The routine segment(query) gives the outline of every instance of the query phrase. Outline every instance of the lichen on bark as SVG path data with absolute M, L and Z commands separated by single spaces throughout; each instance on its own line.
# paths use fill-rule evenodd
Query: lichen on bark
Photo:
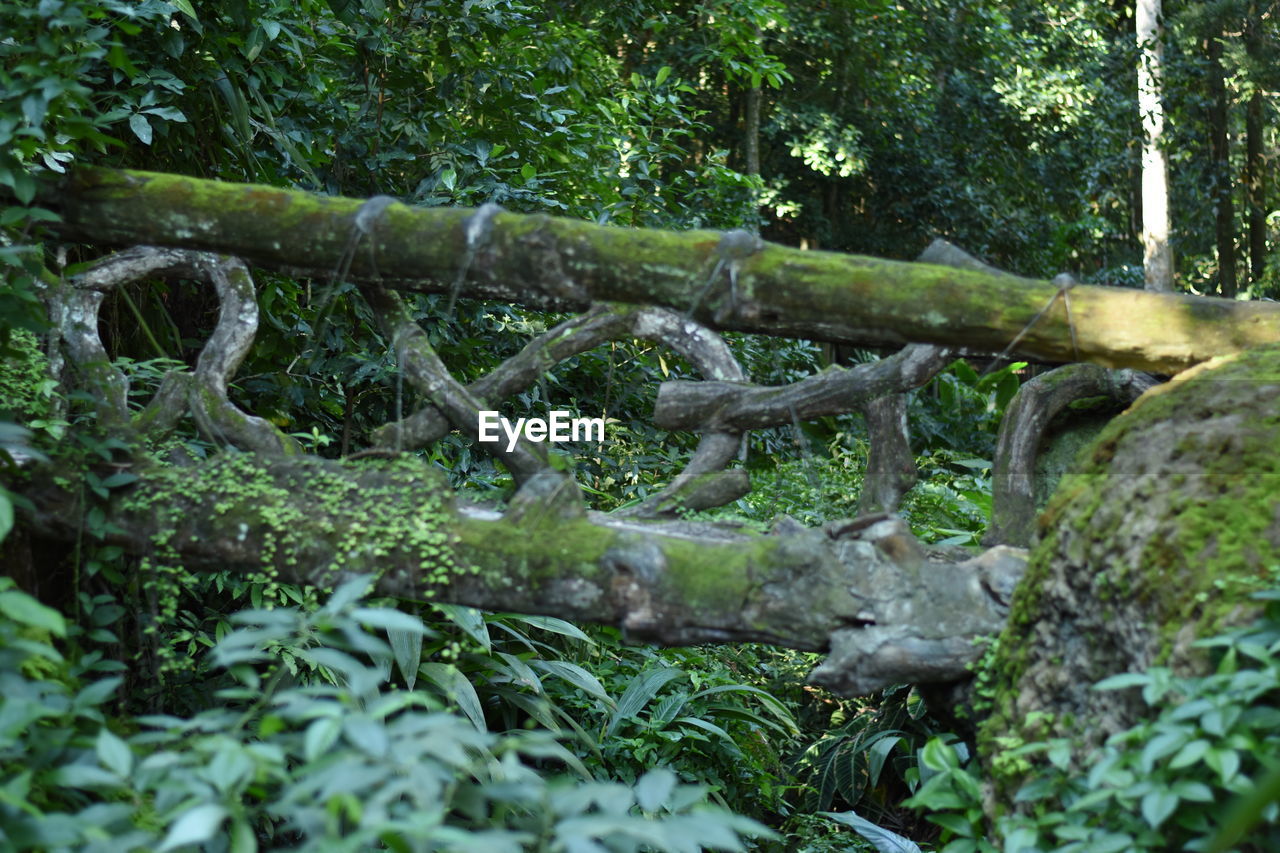
M 1252 620 L 1261 608 L 1249 594 L 1273 584 L 1280 561 L 1280 455 L 1280 348 L 1268 347 L 1210 361 L 1150 391 L 1108 426 L 1063 480 L 1040 521 L 1041 538 L 1013 604 L 1010 620 L 990 661 L 992 713 L 980 729 L 981 751 L 996 771 L 997 786 L 1012 791 L 1026 766 L 1001 765 L 1000 756 L 1013 746 L 1054 736 L 1077 737 L 1082 750 L 1140 720 L 1146 711 L 1135 691 L 1095 691 L 1091 685 L 1114 674 L 1162 665 L 1187 674 L 1204 669 L 1208 659 L 1193 641 Z

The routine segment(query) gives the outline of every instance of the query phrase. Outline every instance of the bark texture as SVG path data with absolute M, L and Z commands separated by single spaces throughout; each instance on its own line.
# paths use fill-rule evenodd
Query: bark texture
M 454 209 L 417 209 L 375 198 L 364 202 L 250 185 L 237 185 L 162 174 L 84 169 L 41 191 L 40 202 L 63 215 L 62 234 L 99 243 L 150 244 L 229 252 L 254 263 L 320 277 L 349 276 L 394 288 L 459 294 L 558 310 L 585 310 L 595 301 L 667 306 L 711 327 L 860 345 L 899 345 L 915 341 L 998 353 L 1017 341 L 1010 354 L 1042 361 L 1088 361 L 1170 374 L 1213 357 L 1280 339 L 1280 306 L 1079 285 L 1064 298 L 1060 285 L 985 272 L 794 249 L 768 244 L 741 251 L 730 234 L 619 229 L 550 217 Z
M 396 450 L 406 438 L 429 438 L 451 428 L 477 434 L 478 412 L 496 396 L 524 387 L 555 362 L 616 336 L 642 336 L 671 345 L 716 381 L 677 384 L 691 401 L 723 385 L 747 415 L 719 420 L 704 413 L 691 425 L 704 438 L 685 471 L 642 512 L 715 506 L 738 498 L 749 486 L 742 470 L 722 470 L 754 423 L 849 411 L 881 394 L 895 395 L 926 380 L 951 358 L 938 347 L 915 345 L 875 366 L 831 372 L 778 390 L 750 386 L 719 335 L 666 309 L 599 306 L 536 339 L 492 373 L 465 387 L 451 376 L 396 294 L 373 280 L 362 284 L 363 295 L 394 347 L 403 371 L 430 404 L 404 421 L 388 426 L 381 445 L 341 462 L 307 458 L 269 423 L 233 406 L 225 390 L 257 333 L 257 308 L 248 267 L 233 258 L 195 251 L 141 247 L 111 256 L 45 293 L 69 364 L 97 404 L 99 425 L 126 448 L 163 435 L 189 412 L 207 438 L 227 451 L 204 464 L 160 465 L 141 452 L 111 465 L 138 478 L 96 507 L 109 540 L 160 565 L 241 570 L 288 582 L 330 587 L 352 573 L 373 574 L 381 593 L 620 625 L 633 638 L 673 644 L 761 641 L 833 653 L 812 677 L 841 692 L 866 693 L 896 682 L 947 682 L 963 678 L 978 652 L 973 639 L 1003 624 L 1010 593 L 1026 561 L 1020 552 L 1000 549 L 974 559 L 969 553 L 932 552 L 918 544 L 901 520 L 880 513 L 811 530 L 784 521 L 772 537 L 736 527 L 588 515 L 576 482 L 551 468 L 539 444 L 524 439 L 491 448 L 521 484 L 505 513 L 458 505 L 432 467 Z M 190 374 L 175 369 L 143 412 L 130 414 L 125 376 L 108 361 L 97 331 L 96 312 L 103 293 L 139 277 L 171 274 L 205 279 L 215 287 L 221 306 L 219 321 Z M 81 533 L 83 490 L 57 485 L 70 480 L 48 470 L 29 492 L 42 532 L 73 541 Z M 368 235 L 388 203 L 374 199 L 355 210 L 355 234 Z
M 1156 383 L 1154 377 L 1128 370 L 1111 371 L 1094 365 L 1077 364 L 1064 366 L 1030 380 L 1021 387 L 1008 408 L 1001 424 L 993 466 L 993 502 L 991 524 L 983 540 L 986 545 L 1004 544 L 1026 547 L 1032 544 L 1036 516 L 1043 507 L 1043 500 L 1056 484 L 1037 483 L 1037 462 L 1044 448 L 1046 431 L 1055 417 L 1073 403 L 1100 397 L 1114 401 L 1123 409 Z
M 1095 691 L 1090 687 L 1102 678 L 1159 664 L 1187 673 L 1204 665 L 1203 650 L 1191 647 L 1194 640 L 1251 620 L 1261 605 L 1248 596 L 1268 583 L 1280 558 L 1280 520 L 1274 496 L 1280 492 L 1280 416 L 1280 349 L 1270 347 L 1204 365 L 1146 393 L 1128 412 L 1113 421 L 1061 485 L 1041 520 L 1041 536 L 989 669 L 994 681 L 994 712 L 982 728 L 983 747 L 990 756 L 1006 736 L 1018 742 L 1061 736 L 1074 737 L 1085 747 L 1134 724 L 1148 712 L 1135 691 Z
M 576 484 L 558 472 L 545 469 L 526 482 L 504 513 L 457 504 L 439 472 L 417 458 L 332 461 L 231 452 L 189 469 L 136 465 L 137 483 L 114 494 L 105 514 L 110 541 L 162 565 L 179 563 L 190 569 L 236 569 L 291 583 L 334 585 L 352 574 L 373 574 L 380 594 L 619 625 L 629 638 L 676 645 L 754 641 L 833 653 L 812 678 L 838 691 L 860 695 L 899 682 L 945 682 L 963 678 L 979 650 L 973 640 L 1000 627 L 1007 617 L 1009 596 L 1025 564 L 1025 552 L 998 548 L 979 557 L 926 550 L 900 520 L 883 514 L 811 529 L 785 519 L 771 535 L 725 525 L 637 521 L 586 513 Z M 64 491 L 51 476 L 31 492 L 41 532 L 74 540 L 83 517 L 77 490 Z
M 1205 48 L 1208 61 L 1208 78 L 1209 102 L 1207 108 L 1210 132 L 1215 218 L 1215 228 L 1219 274 L 1218 293 L 1225 298 L 1234 298 L 1238 288 L 1235 249 L 1235 225 L 1232 195 L 1233 189 L 1231 178 L 1228 124 L 1228 100 L 1225 82 L 1225 73 L 1222 63 L 1222 43 L 1218 34 L 1212 34 L 1206 40 Z
M 1141 158 L 1142 235 L 1144 253 L 1145 286 L 1147 290 L 1166 292 L 1173 290 L 1173 257 L 1170 239 L 1169 187 L 1167 158 L 1164 151 L 1163 60 L 1163 43 L 1162 0 L 1136 0 L 1135 19 L 1137 43 L 1139 50 L 1138 79 L 1138 108 L 1143 130 L 1143 144 Z

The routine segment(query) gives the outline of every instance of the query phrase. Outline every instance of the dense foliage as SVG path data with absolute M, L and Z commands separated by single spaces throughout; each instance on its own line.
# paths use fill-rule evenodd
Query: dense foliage
M 980 779 L 962 746 L 936 737 L 921 750 L 921 786 L 910 802 L 933 813 L 928 818 L 942 828 L 947 852 L 1046 850 L 1074 853 L 1089 851 L 1224 850 L 1243 843 L 1259 850 L 1275 848 L 1277 809 L 1277 708 L 1263 700 L 1280 689 L 1280 593 L 1273 590 L 1258 596 L 1271 602 L 1267 614 L 1256 624 L 1197 642 L 1215 656 L 1215 672 L 1199 677 L 1178 676 L 1163 667 L 1113 676 L 1093 685 L 1096 690 L 1135 690 L 1151 711 L 1151 719 L 1113 735 L 1080 766 L 1074 766 L 1069 739 L 1010 745 L 995 772 L 1030 777 L 1013 796 L 1017 811 L 999 818 L 995 835 L 1003 840 L 1003 849 L 992 846 L 981 800 Z M 1236 804 L 1224 815 L 1224 802 Z
M 120 449 L 94 436 L 82 401 L 61 395 L 40 354 L 41 289 L 103 250 L 43 241 L 35 184 L 80 163 L 162 170 L 362 197 L 382 192 L 418 205 L 500 205 L 629 226 L 760 228 L 767 238 L 810 247 L 909 258 L 940 234 L 1010 270 L 1129 286 L 1141 283 L 1132 12 L 1130 4 L 743 0 L 539 3 L 516 0 L 224 0 L 0 0 L 0 444 L 5 454 L 44 453 L 83 467 L 83 539 L 71 553 L 43 553 L 26 591 L 0 576 L 0 846 L 28 849 L 368 849 L 732 849 L 745 843 L 846 849 L 863 843 L 819 812 L 838 812 L 953 849 L 980 849 L 994 828 L 1010 843 L 1164 848 L 1207 836 L 1213 804 L 1266 771 L 1273 721 L 1247 704 L 1274 686 L 1274 626 L 1226 639 L 1219 674 L 1191 681 L 1153 670 L 1106 686 L 1143 686 L 1154 712 L 1145 729 L 1114 738 L 1082 777 L 1055 744 L 1026 744 L 1012 758 L 1044 753 L 1047 770 L 1023 790 L 1024 813 L 993 828 L 985 822 L 967 746 L 928 715 L 918 693 L 905 687 L 859 701 L 839 700 L 802 686 L 808 656 L 765 648 L 652 650 L 552 619 L 362 601 L 363 586 L 305 590 L 220 572 L 191 577 L 102 546 L 103 514 L 94 506 L 132 476 L 88 471 Z M 1242 295 L 1276 296 L 1275 187 L 1262 181 L 1257 163 L 1275 153 L 1275 4 L 1165 0 L 1175 237 L 1182 287 L 1214 293 L 1238 260 Z M 262 329 L 231 394 L 325 455 L 364 447 L 371 427 L 415 406 L 367 309 L 337 272 L 329 282 L 258 273 Z M 618 438 L 595 456 L 568 459 L 599 509 L 614 509 L 660 488 L 693 444 L 648 422 L 657 381 L 691 372 L 678 358 L 646 344 L 622 343 L 582 355 L 548 375 L 519 403 L 605 414 Z M 904 509 L 923 539 L 974 545 L 990 511 L 989 461 L 999 415 L 1018 383 L 1012 365 L 980 375 L 962 361 L 913 398 L 911 416 L 922 479 Z M 762 525 L 783 511 L 811 524 L 852 513 L 861 487 L 867 440 L 860 420 L 842 417 L 753 435 L 753 494 L 719 514 Z M 153 282 L 111 295 L 103 312 L 106 344 L 143 402 L 169 364 L 189 364 L 209 331 L 217 301 L 196 285 Z M 489 369 L 557 319 L 502 306 L 423 296 L 411 306 L 451 369 L 464 380 Z M 823 357 L 809 342 L 734 337 L 733 347 L 755 381 L 779 384 L 813 372 Z M 511 480 L 465 440 L 451 435 L 429 457 L 475 497 L 503 500 Z M 12 531 L 15 498 L 0 488 L 0 539 Z M 1214 231 L 1231 193 L 1228 257 Z M 212 449 L 192 432 L 175 440 L 194 457 Z M 1212 191 L 1218 173 L 1249 177 L 1224 195 Z M 1202 142 L 1223 128 L 1233 143 L 1224 154 Z M 938 829 L 903 805 L 911 793 Z M 1262 260 L 1253 247 L 1262 209 Z

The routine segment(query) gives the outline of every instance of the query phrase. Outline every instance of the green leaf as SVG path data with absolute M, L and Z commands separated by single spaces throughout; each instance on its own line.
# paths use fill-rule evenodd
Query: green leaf
M 20 203 L 27 206 L 34 198 L 37 187 L 34 177 L 30 173 L 23 171 L 12 173 L 12 185 L 15 196 Z
M 255 833 L 250 823 L 242 818 L 237 818 L 233 824 L 230 842 L 230 853 L 256 853 L 258 847 Z
M 104 726 L 100 732 L 95 744 L 95 750 L 100 762 L 107 768 L 122 778 L 127 778 L 132 770 L 133 762 L 133 756 L 129 747 L 126 743 Z
M 660 86 L 667 80 L 670 75 L 672 70 L 671 66 L 662 66 L 658 71 L 655 80 L 655 86 Z
M 420 639 L 427 631 L 420 618 L 400 611 L 393 608 L 354 608 L 351 613 L 352 618 L 364 625 L 389 631 L 393 630 L 416 634 Z
M 188 0 L 169 0 L 170 5 L 176 9 L 189 17 L 194 21 L 199 22 L 193 4 Z
M 1235 846 L 1236 842 L 1263 820 L 1265 812 L 1280 796 L 1280 767 L 1275 767 L 1268 772 L 1256 785 L 1252 790 L 1237 797 L 1227 812 L 1219 830 L 1207 849 L 1216 853 L 1221 853 Z
M 853 811 L 841 813 L 820 812 L 822 815 L 851 827 L 857 833 L 868 841 L 881 853 L 921 853 L 921 848 L 914 842 L 889 830 L 883 828 L 863 818 Z
M 119 785 L 119 779 L 116 775 L 96 766 L 84 764 L 72 764 L 59 767 L 50 773 L 49 779 L 55 786 L 79 788 L 112 787 Z
M 633 717 L 669 682 L 684 675 L 683 670 L 673 667 L 653 667 L 642 672 L 633 679 L 619 700 L 618 705 L 605 731 L 605 737 L 611 736 L 622 722 Z
M 521 168 L 521 176 L 527 181 L 532 180 L 536 174 L 536 169 L 531 163 L 525 163 Z
M 1123 673 L 1106 678 L 1093 685 L 1094 690 L 1116 690 L 1139 686 L 1144 686 L 1149 683 L 1150 677 L 1145 673 Z
M 1141 754 L 1140 765 L 1143 773 L 1150 773 L 1156 761 L 1173 753 L 1184 745 L 1189 737 L 1189 732 L 1182 730 L 1175 730 L 1162 732 L 1151 739 L 1145 746 Z
M 210 803 L 197 806 L 183 814 L 172 826 L 157 852 L 162 853 L 187 845 L 201 844 L 214 839 L 227 815 L 226 809 L 221 805 Z
M 324 717 L 315 720 L 308 726 L 304 739 L 304 757 L 306 761 L 313 762 L 326 753 L 335 742 L 341 731 L 341 720 L 335 717 Z
M 141 113 L 135 113 L 129 117 L 129 124 L 130 128 L 138 139 L 145 145 L 150 145 L 152 140 L 152 128 L 146 116 Z
M 416 682 L 420 663 L 423 638 L 422 631 L 405 630 L 397 628 L 389 628 L 387 633 L 397 667 L 405 681 L 407 689 L 412 690 Z
M 544 693 L 541 680 L 530 666 L 516 656 L 503 652 L 497 652 L 498 656 L 505 663 L 514 683 L 528 687 L 540 694 Z
M 1196 739 L 1185 745 L 1169 763 L 1170 769 L 1179 769 L 1199 762 L 1210 747 L 1209 741 L 1202 739 Z
M 66 623 L 61 613 L 40 603 L 29 595 L 18 590 L 8 590 L 0 593 L 0 613 L 17 622 L 28 626 L 43 629 L 58 637 L 66 637 Z
M 1199 782 L 1185 780 L 1175 783 L 1172 787 L 1173 792 L 1177 794 L 1181 799 L 1193 802 L 1213 802 L 1215 798 L 1212 789 L 1206 784 Z
M 328 5 L 338 19 L 349 25 L 355 24 L 359 18 L 360 12 L 360 3 L 356 0 L 329 0 Z
M 119 686 L 123 679 L 116 676 L 95 681 L 82 688 L 76 696 L 72 706 L 77 710 L 84 710 L 102 703 L 111 697 Z
M 474 640 L 487 652 L 491 651 L 492 643 L 483 613 L 476 609 L 459 605 L 439 604 L 435 608 Z
M 940 738 L 936 737 L 929 740 L 921 751 L 920 756 L 921 763 L 931 770 L 940 772 L 959 767 L 959 762 L 952 748 Z
M 644 774 L 636 783 L 634 790 L 637 803 L 643 811 L 651 813 L 658 811 L 667 801 L 678 781 L 675 773 L 665 768 L 656 768 Z
M 1177 807 L 1179 802 L 1179 797 L 1171 791 L 1167 790 L 1152 791 L 1142 798 L 1141 805 L 1142 816 L 1153 829 L 1158 829 L 1163 822 L 1170 816 Z
M 1034 828 L 1021 826 L 1008 833 L 1004 840 L 1004 853 L 1030 853 L 1040 850 L 1038 834 Z
M 893 730 L 886 730 L 877 733 L 867 751 L 868 761 L 868 781 L 871 786 L 878 786 L 880 777 L 885 763 L 894 748 L 905 740 Z
M 336 613 L 353 604 L 362 597 L 370 587 L 372 579 L 367 574 L 351 578 L 338 587 L 323 608 L 324 613 Z
M 457 668 L 452 665 L 432 662 L 427 662 L 420 666 L 419 671 L 422 676 L 442 689 L 446 696 L 452 701 L 456 702 L 459 708 L 468 718 L 478 731 L 485 732 L 487 728 L 482 705 L 473 685 Z
M 1231 749 L 1211 749 L 1205 753 L 1205 764 L 1218 773 L 1222 784 L 1227 784 L 1234 778 L 1239 769 L 1240 763 L 1240 758 L 1238 753 Z
M 381 721 L 375 720 L 365 714 L 355 714 L 347 717 L 343 722 L 343 730 L 346 737 L 352 744 L 373 758 L 381 758 L 386 755 L 390 745 L 390 740 L 386 730 Z
M 548 616 L 515 614 L 504 614 L 503 618 L 509 621 L 516 621 L 554 633 L 580 640 L 589 644 L 596 645 L 594 641 L 578 627 L 562 619 Z
M 12 529 L 14 524 L 14 516 L 13 505 L 9 493 L 0 487 L 0 541 L 1 543 Z
M 559 676 L 584 692 L 613 706 L 614 702 L 596 677 L 580 666 L 566 661 L 546 660 L 535 660 L 530 660 L 529 665 L 534 669 L 547 673 Z
M 938 813 L 925 816 L 928 820 L 948 830 L 954 835 L 969 838 L 973 836 L 973 825 L 962 815 L 951 813 Z
M 106 489 L 111 489 L 132 483 L 138 480 L 138 475 L 127 471 L 121 471 L 111 475 L 101 482 Z
M 737 744 L 725 729 L 704 719 L 690 716 L 677 718 L 676 723 L 700 729 L 721 739 L 732 748 L 732 752 L 736 755 L 738 751 Z

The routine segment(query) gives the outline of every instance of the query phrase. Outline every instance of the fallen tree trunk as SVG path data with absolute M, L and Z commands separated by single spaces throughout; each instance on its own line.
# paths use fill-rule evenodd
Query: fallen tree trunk
M 811 529 L 785 521 L 770 535 L 730 526 L 679 522 L 641 522 L 586 513 L 577 486 L 564 475 L 546 469 L 526 483 L 504 513 L 458 505 L 437 471 L 412 456 L 349 462 L 231 452 L 194 468 L 141 467 L 136 481 L 102 507 L 107 540 L 157 564 L 212 570 L 236 569 L 275 581 L 330 586 L 353 574 L 373 574 L 380 594 L 618 625 L 630 639 L 680 645 L 710 642 L 768 642 L 805 650 L 832 650 L 833 656 L 815 672 L 815 680 L 845 693 L 862 694 L 899 682 L 945 682 L 963 678 L 979 650 L 973 639 L 1003 627 L 1010 593 L 1025 564 L 1025 552 L 1000 547 L 972 560 L 959 553 L 929 552 L 912 537 L 901 520 L 883 514 Z M 42 531 L 68 540 L 78 536 L 83 515 L 77 494 L 54 485 L 58 478 L 42 477 L 43 486 L 30 491 Z
M 1081 361 L 1167 373 L 1263 343 L 1280 341 L 1280 306 L 1154 293 L 1126 289 L 1059 285 L 988 272 L 793 249 L 759 242 L 741 232 L 672 232 L 613 228 L 565 219 L 504 213 L 490 205 L 479 210 L 410 208 L 383 196 L 363 201 L 147 172 L 79 169 L 57 184 L 45 185 L 37 200 L 61 215 L 60 234 L 97 243 L 166 245 L 227 252 L 258 264 L 319 277 L 349 276 L 398 288 L 514 302 L 536 308 L 583 310 L 596 301 L 668 306 L 715 328 L 863 345 L 931 343 L 1000 352 L 1011 345 L 1016 355 L 1047 361 Z

